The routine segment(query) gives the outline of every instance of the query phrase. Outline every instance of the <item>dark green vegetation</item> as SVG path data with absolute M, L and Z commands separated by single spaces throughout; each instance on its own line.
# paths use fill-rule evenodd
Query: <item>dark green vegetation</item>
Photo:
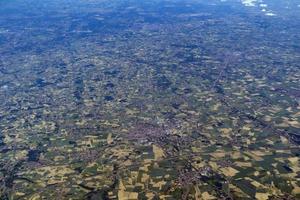
M 300 23 L 299 8 L 288 0 L 291 10 L 284 12 L 278 9 L 277 16 L 268 16 L 254 7 L 245 8 L 240 2 L 195 1 L 110 1 L 102 0 L 80 1 L 1 1 L 0 2 L 0 199 L 231 199 L 300 199 L 300 53 Z M 286 7 L 278 1 L 276 5 Z

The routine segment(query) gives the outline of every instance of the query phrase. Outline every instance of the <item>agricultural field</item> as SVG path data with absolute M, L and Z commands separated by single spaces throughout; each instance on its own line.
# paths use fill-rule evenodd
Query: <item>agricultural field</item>
M 137 199 L 254 200 L 300 200 L 300 3 L 294 0 L 259 1 L 251 0 L 196 0 L 109 0 L 27 0 L 0 0 L 0 200 L 38 200 L 43 199 L 72 200 Z

